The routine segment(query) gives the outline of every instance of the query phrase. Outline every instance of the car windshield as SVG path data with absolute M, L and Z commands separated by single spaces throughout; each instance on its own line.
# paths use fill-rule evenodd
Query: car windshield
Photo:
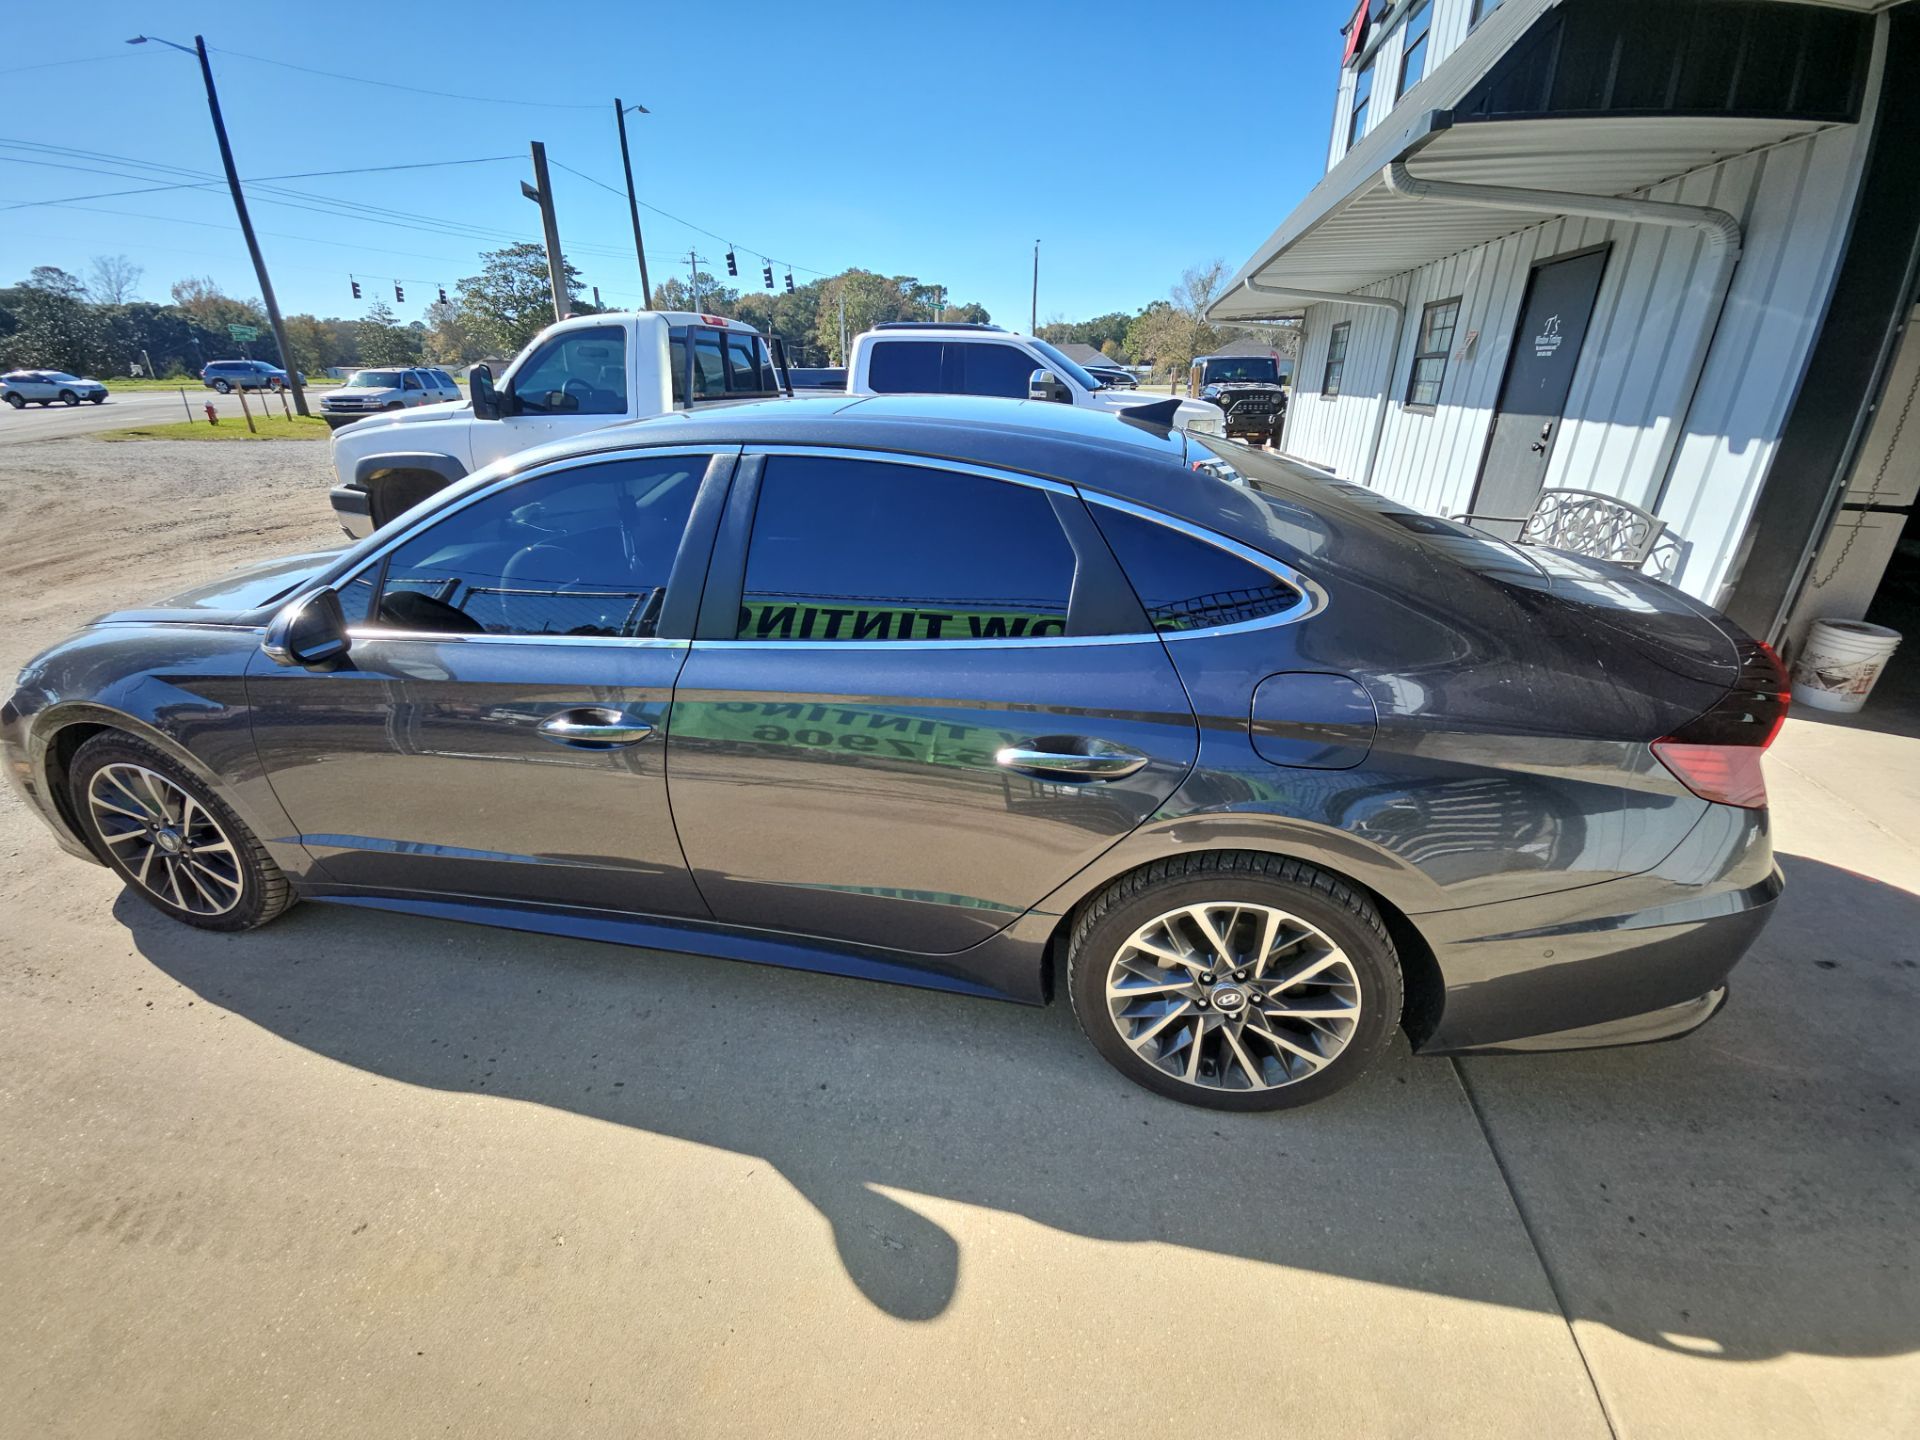
M 1055 368 L 1088 390 L 1098 390 L 1105 388 L 1102 382 L 1056 348 L 1043 340 L 1034 339 L 1031 343 Z
M 1279 382 L 1277 362 L 1270 357 L 1236 357 L 1207 360 L 1204 375 L 1206 384 L 1235 381 Z
M 401 383 L 400 373 L 393 371 L 362 371 L 355 374 L 347 383 L 347 388 L 398 388 Z

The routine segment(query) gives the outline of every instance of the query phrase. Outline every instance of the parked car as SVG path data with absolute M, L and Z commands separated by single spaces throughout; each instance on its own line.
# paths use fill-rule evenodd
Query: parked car
M 351 423 L 373 413 L 464 401 L 464 395 L 450 374 L 434 367 L 362 369 L 353 373 L 342 386 L 328 392 L 321 400 L 322 413 L 332 423 Z
M 103 403 L 108 394 L 107 387 L 95 379 L 78 377 L 59 371 L 17 370 L 0 375 L 0 397 L 15 410 L 23 409 L 28 402 L 36 402 L 45 408 L 56 401 L 68 405 L 76 405 L 84 400 L 96 404 Z
M 29 662 L 0 714 L 4 771 L 68 852 L 103 863 L 162 914 L 207 931 L 249 931 L 303 897 L 1044 1003 L 1063 993 L 1098 1052 L 1134 1081 L 1182 1101 L 1244 1111 L 1303 1104 L 1354 1080 L 1403 1026 L 1419 1053 L 1579 1047 L 1674 1037 L 1708 1020 L 1778 895 L 1760 760 L 1786 709 L 1779 663 L 1719 614 L 1657 582 L 1600 561 L 1509 545 L 1235 443 L 1077 409 L 973 397 L 784 399 L 603 430 L 486 467 L 346 551 L 293 556 L 92 625 Z
M 443 406 L 390 413 L 336 430 L 330 441 L 337 482 L 329 498 L 346 533 L 358 538 L 443 487 L 496 460 L 538 445 L 634 419 L 791 393 L 782 350 L 744 322 L 690 312 L 628 312 L 584 315 L 548 326 L 519 353 L 496 386 L 490 368 L 481 364 L 469 370 L 470 403 L 456 410 Z
M 1146 402 L 1139 396 L 1107 385 L 1048 342 L 988 324 L 888 322 L 856 337 L 852 344 L 847 389 L 852 394 L 960 394 L 1035 399 L 1116 413 L 1152 404 L 1154 412 L 1170 410 L 1172 425 L 1218 435 L 1226 433 L 1222 408 L 1205 400 Z
M 261 360 L 215 360 L 204 365 L 201 375 L 204 387 L 226 394 L 234 390 L 275 390 L 286 388 L 290 383 L 288 372 Z M 300 380 L 305 384 L 305 375 Z
M 1263 445 L 1278 439 L 1284 419 L 1288 392 L 1276 357 L 1264 355 L 1209 355 L 1195 358 L 1190 371 L 1189 395 L 1220 405 L 1226 415 L 1226 432 L 1229 438 L 1246 438 Z

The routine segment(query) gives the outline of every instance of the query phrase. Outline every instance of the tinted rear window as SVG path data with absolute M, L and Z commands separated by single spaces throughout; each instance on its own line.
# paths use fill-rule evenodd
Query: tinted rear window
M 942 344 L 932 342 L 884 341 L 871 346 L 868 379 L 869 387 L 877 393 L 942 393 L 946 388 L 942 383 Z
M 1282 613 L 1294 607 L 1302 598 L 1299 591 L 1269 571 L 1223 549 L 1174 528 L 1097 503 L 1091 509 L 1158 632 L 1182 632 L 1240 623 Z

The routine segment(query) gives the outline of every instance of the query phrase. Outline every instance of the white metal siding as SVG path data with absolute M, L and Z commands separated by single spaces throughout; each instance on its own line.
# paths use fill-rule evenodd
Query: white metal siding
M 1403 18 L 1409 7 L 1402 3 L 1390 21 L 1394 28 L 1376 47 L 1373 57 L 1375 68 L 1368 132 L 1383 124 L 1389 114 L 1400 108 L 1400 97 L 1395 94 L 1403 52 Z M 1434 0 L 1423 78 L 1431 76 L 1469 34 L 1472 0 Z M 1327 162 L 1329 170 L 1346 152 L 1356 67 L 1343 67 L 1335 99 L 1335 126 Z
M 1603 243 L 1613 246 L 1552 455 L 1545 484 L 1597 490 L 1651 506 L 1663 479 L 1654 470 L 1664 432 L 1688 397 L 1680 393 L 1687 356 L 1705 320 L 1700 278 L 1705 242 L 1695 232 L 1566 217 L 1514 233 L 1366 288 L 1404 300 L 1408 311 L 1372 484 L 1398 500 L 1436 514 L 1466 511 L 1471 498 L 1530 269 L 1535 262 Z M 1642 192 L 1650 198 L 1726 208 L 1744 222 L 1744 248 L 1659 510 L 1686 546 L 1676 581 L 1695 595 L 1714 597 L 1751 510 L 1825 305 L 1844 238 L 1860 130 L 1838 127 L 1664 182 Z M 1391 337 L 1392 312 L 1324 304 L 1311 308 L 1284 448 L 1355 479 L 1363 467 Z M 1463 300 L 1454 342 L 1456 355 L 1470 330 L 1480 334 L 1472 355 L 1451 361 L 1433 413 L 1407 411 L 1402 404 L 1422 304 L 1457 295 Z M 1342 318 L 1353 322 L 1342 397 L 1319 396 L 1329 331 Z M 1409 204 L 1408 224 L 1418 224 L 1418 205 Z

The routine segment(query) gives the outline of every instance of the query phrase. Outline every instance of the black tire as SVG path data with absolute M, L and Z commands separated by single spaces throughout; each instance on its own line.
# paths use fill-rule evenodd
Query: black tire
M 383 405 L 382 409 L 386 411 L 392 411 L 404 408 L 401 402 L 395 401 Z
M 67 390 L 62 390 L 59 394 L 58 399 L 67 406 L 76 406 L 79 402 L 79 396 L 74 392 Z
M 1262 1111 L 1294 1108 L 1323 1098 L 1357 1079 L 1386 1049 L 1401 1017 L 1405 992 L 1397 953 L 1376 907 L 1346 882 L 1299 860 L 1248 852 L 1210 852 L 1157 862 L 1120 878 L 1084 905 L 1074 924 L 1066 962 L 1068 998 L 1080 1027 L 1103 1057 L 1129 1079 L 1161 1095 L 1199 1107 L 1235 1111 Z M 1107 975 L 1121 949 L 1140 927 L 1177 907 L 1203 903 L 1265 905 L 1288 913 L 1316 929 L 1344 953 L 1358 982 L 1360 1014 L 1343 1048 L 1320 1070 L 1265 1089 L 1229 1089 L 1189 1082 L 1158 1067 L 1132 1050 L 1106 1006 Z
M 24 409 L 27 402 L 23 396 L 10 393 L 5 396 L 6 403 L 16 410 Z
M 231 386 L 229 382 L 223 379 L 213 382 L 213 387 L 217 393 L 224 395 L 229 394 L 231 390 Z
M 289 881 L 239 817 L 195 776 L 157 748 L 124 732 L 106 731 L 87 740 L 75 754 L 70 773 L 70 797 L 85 836 L 92 848 L 119 874 L 131 892 L 171 918 L 202 929 L 224 932 L 251 930 L 280 916 L 296 900 Z M 188 795 L 211 816 L 232 847 L 240 888 L 239 899 L 219 915 L 201 913 L 170 901 L 145 885 L 121 855 L 123 847 L 110 844 L 88 799 L 90 786 L 98 772 L 115 765 L 135 766 L 152 771 Z

